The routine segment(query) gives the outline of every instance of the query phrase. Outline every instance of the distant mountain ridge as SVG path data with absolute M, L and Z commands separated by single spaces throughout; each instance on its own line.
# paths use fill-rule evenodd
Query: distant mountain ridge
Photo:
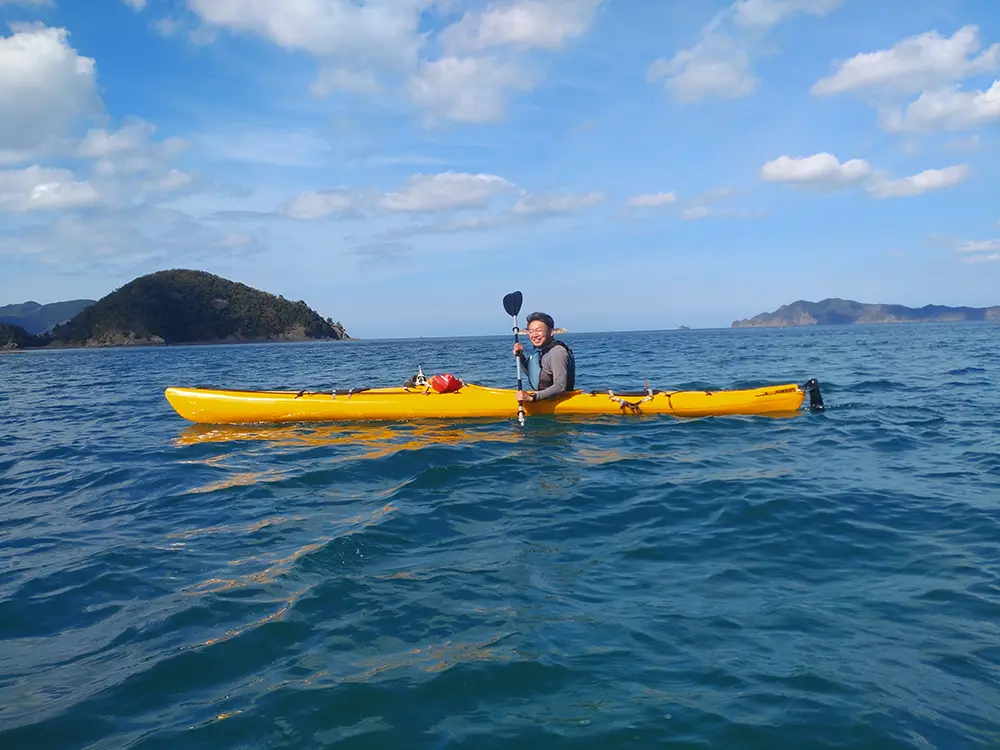
M 896 304 L 865 303 L 837 298 L 830 298 L 815 302 L 800 300 L 780 307 L 774 312 L 762 313 L 751 318 L 734 321 L 730 327 L 779 327 L 786 326 L 903 323 L 954 322 L 984 320 L 1000 320 L 1000 306 L 979 308 L 960 306 L 926 305 L 918 309 Z
M 94 304 L 96 300 L 84 299 L 73 300 L 44 304 L 33 301 L 28 301 L 24 303 L 0 306 L 0 322 L 22 328 L 31 334 L 38 334 L 52 329 L 55 325 L 68 321 L 88 306 Z
M 137 278 L 95 302 L 87 305 L 69 320 L 34 336 L 21 325 L 0 324 L 0 349 L 126 346 L 176 344 L 322 340 L 338 340 L 351 338 L 340 323 L 321 316 L 301 300 L 294 302 L 206 272 L 186 269 L 160 271 Z

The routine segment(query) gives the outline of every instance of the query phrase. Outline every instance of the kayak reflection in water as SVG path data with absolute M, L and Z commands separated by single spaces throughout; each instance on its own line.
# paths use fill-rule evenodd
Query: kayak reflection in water
M 529 382 L 534 392 L 517 391 L 517 401 L 535 401 L 550 398 L 575 388 L 575 360 L 572 350 L 567 344 L 553 337 L 554 322 L 552 317 L 543 312 L 535 312 L 527 317 L 527 334 L 536 350 L 526 357 L 523 352 L 525 348 L 519 343 L 514 343 L 513 354 L 518 357 L 527 374 Z

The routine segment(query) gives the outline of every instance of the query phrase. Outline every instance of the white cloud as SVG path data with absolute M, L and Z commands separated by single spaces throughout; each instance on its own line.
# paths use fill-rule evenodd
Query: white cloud
M 941 169 L 929 169 L 914 175 L 897 179 L 882 179 L 874 181 L 868 188 L 869 193 L 876 198 L 908 197 L 958 186 L 968 178 L 970 171 L 968 165 L 955 165 Z
M 689 49 L 677 52 L 670 60 L 659 58 L 647 68 L 646 81 L 653 82 L 664 78 L 667 89 L 681 101 L 694 102 L 713 97 L 736 99 L 747 96 L 757 88 L 758 80 L 752 71 L 753 56 L 762 43 L 764 37 L 773 26 L 791 15 L 804 13 L 819 17 L 826 15 L 840 6 L 844 0 L 737 0 L 733 4 L 718 14 L 701 30 L 698 43 Z
M 705 205 L 699 205 L 683 210 L 681 213 L 681 218 L 685 220 L 696 220 L 709 217 L 711 212 L 709 207 Z
M 414 104 L 425 110 L 438 113 L 452 120 L 468 123 L 492 122 L 501 118 L 506 109 L 508 91 L 529 90 L 535 83 L 529 74 L 512 63 L 496 57 L 446 57 L 439 60 L 423 62 L 410 80 L 409 91 Z
M 350 0 L 283 0 L 279 3 L 268 0 L 188 0 L 189 7 L 208 25 L 257 34 L 287 49 L 304 51 L 323 61 L 347 61 L 352 64 L 364 63 L 381 67 L 410 67 L 416 62 L 422 39 L 418 29 L 421 11 L 431 4 L 430 0 L 370 0 L 362 5 Z
M 0 0 L 0 6 L 7 5 L 18 5 L 33 6 L 46 7 L 54 5 L 54 0 Z
M 432 212 L 484 206 L 495 196 L 514 187 L 511 183 L 499 176 L 488 174 L 467 174 L 451 172 L 432 175 L 419 174 L 412 176 L 402 190 L 386 193 L 380 197 L 379 203 L 384 209 L 395 212 Z
M 787 16 L 799 13 L 805 13 L 817 16 L 823 16 L 838 8 L 846 0 L 741 0 L 734 4 L 735 22 L 741 25 L 754 27 L 769 28 L 777 24 Z
M 643 194 L 631 196 L 627 201 L 627 206 L 631 208 L 654 208 L 672 204 L 677 201 L 676 193 L 673 191 L 651 194 Z
M 509 46 L 523 49 L 538 48 L 554 51 L 562 49 L 568 39 L 578 38 L 587 31 L 602 0 L 520 0 L 500 5 L 493 5 L 483 11 L 470 11 L 459 21 L 443 31 L 439 37 L 444 48 L 453 52 L 481 51 L 492 47 Z
M 112 132 L 101 129 L 90 130 L 77 149 L 77 155 L 84 158 L 98 159 L 107 158 L 117 153 L 135 150 L 144 145 L 155 129 L 150 123 L 132 119 L 117 131 Z
M 124 4 L 130 7 L 134 10 L 138 12 L 144 10 L 147 4 L 147 0 L 122 0 Z
M 147 181 L 143 183 L 144 189 L 155 192 L 158 191 L 171 192 L 191 184 L 193 180 L 192 175 L 180 171 L 172 167 L 165 175 L 156 179 Z
M 688 221 L 708 218 L 721 219 L 748 219 L 760 216 L 760 212 L 748 210 L 717 209 L 713 205 L 738 195 L 739 191 L 728 187 L 718 187 L 706 191 L 681 203 L 675 191 L 650 194 L 634 195 L 627 199 L 620 215 L 624 217 L 636 216 L 640 210 L 671 206 L 676 208 L 676 217 Z
M 93 129 L 69 152 L 76 158 L 90 161 L 91 180 L 106 204 L 133 205 L 154 199 L 162 194 L 193 186 L 194 177 L 171 166 L 171 161 L 189 147 L 188 142 L 181 138 L 169 137 L 159 141 L 155 140 L 156 127 L 150 123 L 136 118 L 128 118 L 117 130 Z
M 64 215 L 46 223 L 27 227 L 15 233 L 0 236 L 0 257 L 30 257 L 37 262 L 59 266 L 64 269 L 76 267 L 95 269 L 103 275 L 127 268 L 130 275 L 147 272 L 151 267 L 180 264 L 194 260 L 202 266 L 223 258 L 236 256 L 242 259 L 261 248 L 260 242 L 253 238 L 241 243 L 226 242 L 232 235 L 220 233 L 180 212 L 156 207 L 145 207 L 126 211 L 99 211 L 84 215 Z
M 157 143 L 152 140 L 157 128 L 150 123 L 136 118 L 129 118 L 122 127 L 114 131 L 99 129 L 90 130 L 76 149 L 76 156 L 95 160 L 94 168 L 96 173 L 104 177 L 165 171 L 168 160 L 185 150 L 190 145 L 184 140 L 173 136 Z
M 972 75 L 995 70 L 1000 62 L 1000 44 L 995 44 L 976 56 L 981 46 L 978 27 L 970 25 L 961 28 L 950 37 L 943 37 L 935 30 L 904 39 L 891 48 L 860 54 L 839 64 L 835 73 L 816 82 L 811 90 L 814 95 L 823 96 L 867 89 L 872 89 L 900 94 L 906 94 L 946 85 Z
M 85 181 L 76 181 L 72 172 L 65 169 L 44 168 L 36 165 L 17 171 L 0 171 L 0 210 L 18 213 L 24 213 L 34 211 L 55 211 L 94 205 L 100 201 L 100 197 L 94 187 Z
M 17 163 L 51 147 L 54 142 L 70 136 L 80 119 L 100 113 L 103 107 L 97 92 L 96 63 L 92 58 L 81 56 L 68 44 L 68 32 L 64 29 L 50 28 L 40 24 L 18 24 L 11 36 L 0 36 L 0 155 L 5 163 Z
M 924 92 L 904 110 L 890 110 L 883 118 L 883 126 L 889 132 L 926 132 L 963 130 L 994 121 L 1000 122 L 1000 80 L 996 80 L 988 90 L 975 92 L 960 91 L 955 87 Z
M 872 173 L 872 166 L 864 159 L 850 159 L 841 164 L 833 154 L 822 152 L 808 157 L 796 158 L 785 155 L 764 164 L 761 168 L 759 174 L 760 179 L 769 182 L 784 183 L 816 190 L 832 190 L 857 184 L 868 179 Z
M 990 254 L 970 256 L 966 258 L 966 262 L 971 263 L 996 262 L 1000 261 L 1000 253 L 990 253 Z
M 315 220 L 337 214 L 358 216 L 374 212 L 405 213 L 432 213 L 484 207 L 495 197 L 515 188 L 510 182 L 496 175 L 446 172 L 432 175 L 419 174 L 411 176 L 399 190 L 386 192 L 339 187 L 330 190 L 302 193 L 280 208 L 279 213 L 298 220 Z
M 243 246 L 251 242 L 252 238 L 247 235 L 239 234 L 233 234 L 220 239 L 213 244 L 218 247 L 225 247 L 230 248 Z
M 972 241 L 965 241 L 956 246 L 955 251 L 962 253 L 970 253 L 985 252 L 1000 251 L 1000 239 L 992 239 L 994 240 Z
M 502 119 L 510 93 L 533 89 L 536 75 L 519 54 L 529 50 L 558 51 L 586 32 L 603 0 L 513 0 L 468 11 L 438 34 L 422 28 L 422 14 L 435 6 L 448 14 L 456 9 L 452 0 L 369 0 L 362 5 L 354 0 L 286 0 L 280 3 L 264 0 L 186 0 L 207 29 L 222 29 L 255 34 L 288 50 L 303 51 L 314 57 L 319 69 L 310 89 L 315 97 L 325 97 L 336 91 L 383 95 L 398 83 L 414 105 L 430 115 L 467 123 L 491 122 Z M 162 34 L 176 34 L 180 24 L 169 18 L 160 22 Z M 430 51 L 439 51 L 441 56 L 431 57 Z M 478 54 L 492 49 L 490 56 Z
M 759 80 L 751 72 L 749 55 L 728 37 L 712 35 L 691 49 L 679 52 L 669 61 L 661 58 L 653 62 L 647 70 L 647 81 L 651 82 L 665 77 L 667 87 L 679 100 L 689 102 L 699 101 L 714 96 L 725 98 L 741 98 L 753 92 Z
M 514 214 L 523 215 L 547 215 L 573 213 L 602 204 L 608 199 L 603 192 L 593 191 L 582 194 L 567 194 L 563 195 L 551 194 L 524 194 L 511 209 Z
M 957 186 L 969 178 L 970 172 L 968 165 L 955 165 L 940 169 L 928 169 L 910 176 L 894 179 L 883 172 L 876 172 L 865 159 L 851 159 L 841 163 L 833 154 L 822 152 L 809 157 L 797 158 L 785 155 L 764 164 L 759 171 L 759 178 L 765 182 L 782 183 L 821 192 L 864 185 L 871 196 L 878 199 L 914 196 Z
M 358 210 L 358 193 L 346 188 L 336 188 L 331 190 L 316 192 L 308 192 L 300 194 L 279 209 L 279 213 L 294 219 L 307 221 L 320 219 L 336 214 L 344 214 L 353 213 Z

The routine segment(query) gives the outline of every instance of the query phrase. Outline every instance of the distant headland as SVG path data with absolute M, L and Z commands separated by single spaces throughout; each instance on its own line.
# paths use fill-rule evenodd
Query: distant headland
M 79 299 L 42 305 L 32 300 L 21 304 L 0 306 L 0 324 L 5 324 L 22 328 L 30 334 L 40 334 L 50 331 L 54 326 L 68 321 L 84 309 L 97 301 L 88 299 Z
M 760 314 L 748 319 L 738 320 L 732 323 L 732 328 L 825 325 L 950 322 L 992 320 L 1000 320 L 1000 306 L 980 308 L 932 305 L 916 308 L 893 304 L 871 304 L 836 298 L 829 298 L 818 302 L 798 301 L 782 306 L 773 312 Z
M 219 343 L 243 343 L 277 341 L 342 340 L 351 338 L 339 322 L 323 318 L 303 301 L 295 302 L 200 270 L 172 269 L 141 276 L 97 301 L 82 300 L 44 305 L 32 302 L 0 308 L 0 350 L 47 348 L 108 347 Z

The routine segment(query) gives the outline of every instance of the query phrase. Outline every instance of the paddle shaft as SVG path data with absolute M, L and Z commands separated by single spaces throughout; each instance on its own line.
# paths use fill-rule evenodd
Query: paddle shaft
M 520 393 L 523 390 L 522 385 L 522 374 L 521 359 L 519 355 L 515 354 L 515 357 L 517 369 L 517 389 Z M 518 401 L 518 418 L 521 425 L 524 425 L 524 412 L 523 401 Z M 518 335 L 519 327 L 515 319 L 515 324 L 513 329 L 515 345 L 518 342 Z
M 513 330 L 515 345 L 518 343 L 518 337 L 519 327 L 517 321 L 517 317 L 520 311 L 523 300 L 522 292 L 518 291 L 514 291 L 506 295 L 503 300 L 503 305 L 506 312 L 513 318 L 514 324 Z M 515 357 L 517 365 L 517 386 L 518 392 L 522 392 L 522 376 L 521 359 L 519 355 L 515 353 Z M 521 425 L 524 426 L 524 411 L 523 402 L 518 400 L 518 418 Z

